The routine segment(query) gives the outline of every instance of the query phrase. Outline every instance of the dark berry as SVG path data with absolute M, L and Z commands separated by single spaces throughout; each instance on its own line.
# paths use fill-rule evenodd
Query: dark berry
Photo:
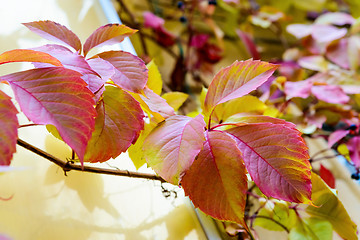
M 184 2 L 182 1 L 178 1 L 177 4 L 177 8 L 182 9 L 184 6 Z
M 179 20 L 181 21 L 179 22 L 186 23 L 187 22 L 187 18 L 185 16 L 181 16 Z
M 208 3 L 210 5 L 217 5 L 217 1 L 215 0 L 209 0 Z
M 360 177 L 359 173 L 353 173 L 351 176 L 351 178 L 355 180 L 359 180 L 360 178 Z
M 348 130 L 356 130 L 357 126 L 354 124 L 350 125 L 347 129 Z

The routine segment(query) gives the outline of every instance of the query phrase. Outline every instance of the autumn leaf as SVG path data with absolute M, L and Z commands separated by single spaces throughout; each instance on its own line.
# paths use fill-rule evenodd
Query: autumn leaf
M 334 188 L 335 188 L 335 178 L 331 171 L 326 168 L 323 164 L 320 164 L 320 168 L 319 173 L 320 176 L 329 187 Z
M 162 91 L 163 82 L 158 68 L 153 59 L 151 62 L 150 62 L 146 65 L 149 71 L 148 72 L 148 76 L 147 87 L 157 94 L 160 95 Z
M 13 155 L 16 151 L 16 146 L 18 133 L 18 129 L 19 123 L 16 115 L 18 112 L 12 102 L 10 97 L 0 90 L 0 148 L 0 165 L 10 165 L 11 160 Z
M 102 100 L 96 106 L 97 116 L 95 122 L 95 129 L 88 144 L 84 159 L 84 161 L 95 162 L 103 162 L 116 157 L 127 150 L 137 139 L 141 130 L 144 128 L 144 115 L 139 103 L 128 93 L 116 87 L 107 86 L 105 91 L 104 91 Z
M 122 42 L 124 38 L 130 36 L 136 32 L 137 30 L 132 29 L 124 25 L 118 24 L 107 24 L 97 29 L 89 36 L 85 42 L 83 49 L 84 49 L 84 56 L 86 56 L 91 49 L 97 46 L 98 47 L 106 44 L 109 45 Z
M 148 70 L 145 64 L 141 59 L 134 55 L 130 53 L 122 51 L 107 51 L 109 52 L 104 52 L 97 55 L 92 58 L 100 57 L 102 59 L 107 61 L 114 66 L 115 70 L 115 74 L 111 78 L 114 83 L 126 90 L 136 93 L 140 93 L 146 85 L 148 77 Z
M 174 109 L 167 103 L 165 99 L 156 94 L 151 90 L 145 87 L 144 92 L 145 95 L 139 95 L 139 100 L 143 107 L 144 107 L 159 120 L 161 119 L 161 121 L 171 116 L 175 115 Z
M 315 206 L 308 206 L 305 211 L 311 216 L 325 220 L 329 221 L 336 232 L 344 239 L 351 240 L 357 240 L 357 228 L 356 224 L 352 221 L 345 209 L 343 205 L 338 198 L 322 180 L 316 173 L 312 173 L 312 183 L 313 187 L 312 192 L 312 199 Z
M 52 41 L 59 42 L 71 47 L 80 53 L 81 49 L 81 43 L 78 37 L 70 30 L 64 26 L 58 23 L 52 21 L 46 20 L 48 21 L 38 21 L 26 23 L 22 23 L 24 25 L 33 32 L 44 38 Z
M 276 65 L 256 60 L 249 60 L 245 61 L 236 61 L 228 67 L 221 69 L 215 76 L 211 83 L 210 83 L 204 104 L 204 114 L 210 114 L 217 105 L 236 98 L 241 97 L 249 93 L 254 90 L 266 81 L 273 73 L 277 67 Z
M 306 203 L 311 203 L 311 166 L 309 162 L 309 158 L 307 146 L 301 137 L 301 133 L 297 130 L 294 125 L 279 119 L 273 119 L 269 117 L 263 117 L 259 116 L 257 121 L 256 118 L 249 119 L 249 123 L 246 123 L 246 117 L 244 117 L 244 122 L 239 125 L 225 131 L 236 139 L 237 146 L 243 154 L 244 161 L 247 169 L 252 179 L 263 193 L 267 196 L 291 202 Z
M 161 97 L 166 100 L 166 101 L 169 105 L 170 106 L 176 111 L 180 108 L 187 99 L 189 95 L 181 92 L 170 92 L 163 94 Z
M 246 170 L 243 161 L 242 154 L 236 146 L 235 140 L 224 132 L 216 131 L 206 132 L 206 140 L 202 149 L 193 164 L 183 177 L 181 183 L 186 195 L 190 197 L 195 206 L 207 214 L 218 219 L 236 222 L 247 228 L 244 218 L 244 214 L 247 186 Z
M 171 116 L 157 126 L 145 139 L 143 149 L 145 158 L 149 166 L 158 174 L 167 181 L 177 185 L 185 171 L 190 167 L 198 153 L 199 153 L 203 145 L 204 137 L 203 132 L 205 125 L 202 114 L 192 118 L 185 116 L 177 115 L 179 116 Z
M 62 138 L 76 153 L 82 162 L 86 147 L 94 127 L 96 113 L 94 107 L 93 95 L 87 87 L 85 82 L 81 78 L 81 74 L 72 70 L 59 67 L 50 67 L 30 70 L 11 74 L 1 77 L 1 79 L 9 82 L 14 92 L 16 99 L 20 106 L 23 113 L 33 122 L 37 124 L 51 124 L 55 126 L 59 132 Z
M 0 65 L 5 63 L 16 62 L 38 62 L 51 64 L 55 66 L 62 66 L 61 62 L 57 59 L 49 54 L 42 52 L 37 51 L 28 49 L 14 49 L 16 50 L 12 50 L 2 53 L 0 56 Z

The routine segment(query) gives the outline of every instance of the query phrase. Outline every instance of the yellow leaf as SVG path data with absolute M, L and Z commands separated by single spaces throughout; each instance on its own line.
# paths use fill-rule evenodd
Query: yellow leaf
M 147 67 L 149 71 L 148 73 L 148 77 L 147 86 L 155 93 L 159 95 L 161 94 L 162 90 L 163 81 L 162 80 L 161 75 L 156 64 L 155 63 L 153 59 L 152 61 L 147 64 Z
M 350 162 L 351 160 L 349 155 L 349 151 L 346 145 L 347 144 L 340 144 L 337 148 L 337 150 L 341 155 L 345 157 L 346 160 Z
M 163 97 L 169 105 L 176 111 L 178 110 L 187 99 L 189 95 L 181 92 L 170 92 L 162 95 L 162 99 Z

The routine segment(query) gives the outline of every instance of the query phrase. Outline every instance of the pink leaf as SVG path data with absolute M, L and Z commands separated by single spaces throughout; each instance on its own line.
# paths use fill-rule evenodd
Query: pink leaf
M 289 99 L 295 97 L 305 98 L 309 97 L 309 96 L 311 92 L 311 88 L 313 84 L 311 81 L 305 80 L 304 81 L 290 82 L 286 82 L 285 85 L 284 89 L 286 96 L 287 94 L 287 99 Z
M 332 85 L 320 85 L 318 86 L 312 86 L 311 90 L 315 97 L 319 98 L 318 99 L 328 103 L 339 104 L 343 104 L 347 103 L 350 99 L 350 97 L 344 93 L 340 86 Z
M 326 50 L 326 57 L 339 66 L 343 68 L 348 69 L 350 68 L 350 65 L 348 53 L 348 39 L 347 39 L 343 38 L 345 39 L 340 39 L 337 43 L 329 45 Z
M 321 164 L 320 163 L 320 167 L 319 174 L 320 176 L 329 187 L 334 188 L 335 188 L 335 178 L 331 171 L 330 171 Z
M 84 158 L 84 161 L 95 162 L 103 162 L 116 157 L 127 150 L 137 139 L 141 130 L 144 128 L 144 115 L 139 103 L 128 93 L 118 88 L 107 86 L 104 92 L 102 100 L 98 103 L 96 108 L 97 112 L 97 116 L 95 122 L 95 129 L 89 142 L 87 148 Z
M 236 30 L 237 33 L 244 45 L 247 51 L 254 60 L 257 60 L 261 58 L 260 55 L 260 54 L 257 50 L 256 46 L 253 40 L 249 34 L 245 32 L 238 29 L 239 30 Z
M 323 72 L 327 70 L 328 68 L 328 62 L 323 56 L 317 55 L 312 55 L 314 56 L 309 56 L 303 57 L 298 60 L 298 64 L 303 68 L 309 69 L 311 70 Z
M 16 151 L 16 147 L 18 132 L 17 130 L 19 125 L 18 120 L 16 115 L 17 111 L 11 100 L 12 99 L 0 90 L 0 165 L 10 165 L 11 160 L 13 155 Z
M 340 26 L 348 24 L 351 25 L 354 23 L 355 23 L 355 19 L 349 14 L 342 12 L 329 12 L 324 14 L 323 14 L 320 16 L 315 20 L 315 24 L 329 24 L 338 25 Z
M 61 62 L 57 59 L 46 53 L 33 50 L 25 49 L 15 49 L 17 50 L 13 50 L 5 52 L 0 55 L 0 65 L 5 63 L 16 62 L 39 62 L 44 63 L 51 64 L 55 66 L 62 66 Z
M 59 132 L 62 138 L 76 153 L 82 162 L 86 147 L 94 127 L 96 113 L 94 107 L 94 96 L 86 86 L 86 83 L 80 78 L 81 74 L 75 71 L 59 67 L 34 69 L 7 75 L 1 78 L 9 82 L 14 92 L 16 99 L 25 115 L 32 121 L 37 124 L 51 124 L 55 126 Z
M 145 103 L 149 108 L 150 111 L 160 114 L 162 117 L 167 118 L 176 114 L 173 108 L 167 103 L 165 99 L 161 97 L 152 91 L 151 89 L 145 88 L 144 90 L 145 96 L 141 95 L 140 96 L 140 97 Z
M 99 89 L 104 83 L 100 77 L 90 66 L 83 56 L 76 53 L 71 52 L 70 50 L 65 47 L 58 45 L 50 44 L 35 48 L 35 50 L 47 53 L 56 58 L 62 63 L 64 67 L 78 72 L 82 74 L 82 79 L 88 84 L 88 88 L 94 93 L 98 91 Z M 38 68 L 43 67 L 49 67 L 49 64 L 37 63 L 33 65 Z
M 354 136 L 356 137 L 351 138 L 347 144 L 346 144 L 348 148 L 351 161 L 354 163 L 356 168 L 359 168 L 360 166 L 360 137 L 358 136 Z
M 115 73 L 112 77 L 113 82 L 119 86 L 131 92 L 140 93 L 146 85 L 148 77 L 148 70 L 144 62 L 139 58 L 135 56 L 130 53 L 122 51 L 110 51 L 104 52 L 99 54 L 94 57 L 99 57 L 107 61 L 112 64 L 115 68 Z
M 106 44 L 109 45 L 122 42 L 125 38 L 126 37 L 130 36 L 136 32 L 137 30 L 132 29 L 124 25 L 118 24 L 108 24 L 106 25 L 101 27 L 97 29 L 89 36 L 84 45 L 84 55 L 86 56 L 89 51 L 93 48 L 97 46 L 101 46 Z
M 180 115 L 167 118 L 164 122 L 160 123 L 145 139 L 143 147 L 145 158 L 149 166 L 155 170 L 155 172 L 167 181 L 174 184 L 178 184 L 183 174 L 192 164 L 195 158 L 202 148 L 204 139 L 203 131 L 205 126 L 205 123 L 202 115 L 199 115 L 193 119 L 189 117 Z
M 73 48 L 78 52 L 82 51 L 81 50 L 81 43 L 78 37 L 70 30 L 64 26 L 59 24 L 52 21 L 46 20 L 48 21 L 40 21 L 25 23 L 23 23 L 26 27 L 35 33 L 44 38 L 53 41 L 62 43 L 67 45 Z
M 245 202 L 246 198 L 247 184 L 246 172 L 241 152 L 237 149 L 235 140 L 223 132 L 217 131 L 206 132 L 206 141 L 203 148 L 191 167 L 185 174 L 181 182 L 186 195 L 188 195 L 196 207 L 197 207 L 207 214 L 218 219 L 231 221 L 239 223 L 244 227 L 247 228 L 244 218 Z
M 313 25 L 312 34 L 311 33 L 312 36 L 317 42 L 322 43 L 327 43 L 341 38 L 345 36 L 347 32 L 348 31 L 344 28 L 339 28 L 329 25 Z
M 285 122 L 279 123 L 279 119 L 272 121 L 271 118 L 266 118 L 259 117 L 259 123 L 254 123 L 244 124 L 225 131 L 236 139 L 238 147 L 243 154 L 244 161 L 247 169 L 251 177 L 256 184 L 265 195 L 287 201 L 302 203 L 309 203 L 311 195 L 311 167 L 307 147 L 304 141 L 301 137 L 301 133 L 297 130 L 294 125 Z M 260 122 L 261 118 L 264 122 Z
M 286 27 L 287 32 L 288 32 L 293 35 L 298 39 L 300 39 L 310 35 L 312 32 L 312 25 L 298 24 L 291 24 Z
M 329 138 L 328 139 L 328 145 L 330 149 L 335 143 L 336 143 L 346 136 L 347 135 L 348 135 L 350 131 L 348 130 L 338 130 L 330 134 Z
M 144 13 L 143 11 L 144 23 L 144 27 L 147 28 L 157 29 L 164 25 L 165 20 L 155 15 L 152 12 L 146 11 Z
M 272 64 L 256 60 L 249 60 L 245 61 L 236 61 L 228 67 L 221 69 L 215 76 L 209 86 L 207 94 L 205 99 L 204 106 L 204 113 L 211 113 L 215 107 L 219 104 L 245 95 L 249 93 L 254 90 L 266 81 L 273 73 L 276 69 L 277 65 Z

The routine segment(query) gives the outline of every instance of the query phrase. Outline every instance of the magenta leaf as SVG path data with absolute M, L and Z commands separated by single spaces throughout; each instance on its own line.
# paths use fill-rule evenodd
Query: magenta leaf
M 351 138 L 347 144 L 346 142 L 346 144 L 348 148 L 351 161 L 354 163 L 356 168 L 360 168 L 360 137 L 358 136 L 354 136 L 356 137 Z
M 99 57 L 102 59 L 107 61 L 113 65 L 115 69 L 115 74 L 111 77 L 113 82 L 119 86 L 131 92 L 140 93 L 146 85 L 148 77 L 148 70 L 145 64 L 141 59 L 134 55 L 130 53 L 122 51 L 107 51 L 109 52 L 104 52 L 94 56 L 94 58 Z
M 185 174 L 181 182 L 186 195 L 191 199 L 195 206 L 207 214 L 218 219 L 236 222 L 247 228 L 246 224 L 244 220 L 244 215 L 247 186 L 247 177 L 242 155 L 237 147 L 234 139 L 225 133 L 220 131 L 205 132 L 206 138 L 203 148 L 188 171 Z
M 231 65 L 227 67 L 220 70 L 215 76 L 209 86 L 207 94 L 205 99 L 204 106 L 204 113 L 211 113 L 215 107 L 219 104 L 245 95 L 249 93 L 254 90 L 265 82 L 273 73 L 276 69 L 277 65 L 272 64 L 256 60 L 248 60 L 244 61 L 236 61 Z
M 143 13 L 144 23 L 144 27 L 147 28 L 157 29 L 164 25 L 165 20 L 155 15 L 152 12 L 146 11 L 144 12 Z
M 165 99 L 161 97 L 152 91 L 151 89 L 145 88 L 144 91 L 145 96 L 141 95 L 140 96 L 140 97 L 148 107 L 150 111 L 160 114 L 163 118 L 167 118 L 176 114 L 173 108 L 167 103 Z
M 37 124 L 50 124 L 55 126 L 63 139 L 76 153 L 82 162 L 86 147 L 94 127 L 96 113 L 94 107 L 93 95 L 87 87 L 85 82 L 81 78 L 81 74 L 72 70 L 60 67 L 51 67 L 49 68 L 39 68 L 7 75 L 2 77 L 2 80 L 8 81 L 14 92 L 16 99 L 25 115 L 32 121 Z
M 257 49 L 255 43 L 249 34 L 245 32 L 238 29 L 239 30 L 236 30 L 237 33 L 244 45 L 247 51 L 254 60 L 256 60 L 260 59 L 260 54 Z
M 79 55 L 78 53 L 74 53 L 65 47 L 58 45 L 50 44 L 35 48 L 35 50 L 47 53 L 56 58 L 62 63 L 64 67 L 78 72 L 82 74 L 82 79 L 88 84 L 88 88 L 94 93 L 98 91 L 100 87 L 105 83 L 100 77 L 90 66 L 83 56 Z M 52 65 L 41 63 L 34 63 L 34 66 L 38 68 L 43 67 L 49 67 Z
M 103 94 L 103 97 L 97 105 L 96 109 L 97 115 L 95 122 L 95 129 L 88 144 L 84 159 L 84 161 L 95 162 L 103 162 L 116 157 L 127 150 L 137 139 L 141 130 L 144 128 L 144 115 L 139 103 L 128 93 L 121 89 L 115 87 L 107 86 Z
M 305 98 L 309 97 L 311 92 L 311 88 L 313 84 L 312 81 L 306 80 L 302 81 L 292 82 L 286 82 L 285 84 L 284 91 L 288 99 L 295 97 Z
M 107 24 L 95 30 L 87 39 L 85 43 L 83 48 L 84 50 L 84 56 L 86 56 L 91 49 L 97 46 L 108 45 L 109 45 L 122 42 L 125 38 L 126 37 L 130 36 L 136 32 L 137 30 L 132 29 L 124 25 L 118 24 Z
M 16 147 L 18 132 L 17 130 L 19 125 L 18 120 L 16 115 L 18 112 L 12 102 L 10 97 L 0 90 L 0 166 L 6 165 L 10 165 L 11 160 L 13 155 L 16 151 Z
M 348 31 L 344 28 L 338 28 L 331 25 L 323 25 L 315 24 L 317 25 L 313 25 L 312 32 L 312 36 L 317 42 L 322 43 L 327 43 L 341 38 L 345 36 L 347 32 Z
M 26 23 L 22 23 L 33 32 L 44 38 L 52 41 L 59 42 L 71 47 L 77 51 L 78 52 L 82 51 L 81 50 L 81 43 L 78 37 L 70 30 L 64 26 L 52 21 L 46 20 L 48 21 L 39 21 Z
M 326 167 L 321 164 L 320 163 L 320 167 L 319 174 L 320 176 L 329 187 L 334 188 L 335 188 L 335 178 L 331 171 L 326 168 Z
M 248 124 L 244 123 L 238 126 L 226 130 L 227 133 L 231 135 L 236 139 L 238 147 L 242 153 L 246 167 L 251 177 L 256 184 L 265 195 L 287 201 L 302 203 L 311 203 L 311 166 L 309 162 L 309 157 L 306 144 L 301 137 L 301 133 L 295 128 L 295 125 L 279 119 L 273 120 L 269 117 L 263 117 L 259 116 L 257 121 L 253 118 Z
M 314 85 L 311 89 L 312 92 L 318 99 L 328 103 L 339 104 L 344 104 L 348 102 L 349 102 L 350 98 L 342 89 L 341 87 L 334 85 Z
M 204 139 L 203 131 L 205 126 L 205 123 L 202 115 L 192 118 L 185 116 L 178 115 L 176 116 L 171 116 L 157 126 L 145 139 L 143 147 L 145 158 L 149 166 L 155 170 L 155 172 L 167 181 L 174 184 L 178 184 L 184 173 L 191 165 L 202 148 Z
M 349 131 L 351 130 L 337 130 L 330 134 L 330 135 L 328 139 L 328 145 L 330 149 L 334 144 L 338 142 L 342 139 L 351 132 Z

